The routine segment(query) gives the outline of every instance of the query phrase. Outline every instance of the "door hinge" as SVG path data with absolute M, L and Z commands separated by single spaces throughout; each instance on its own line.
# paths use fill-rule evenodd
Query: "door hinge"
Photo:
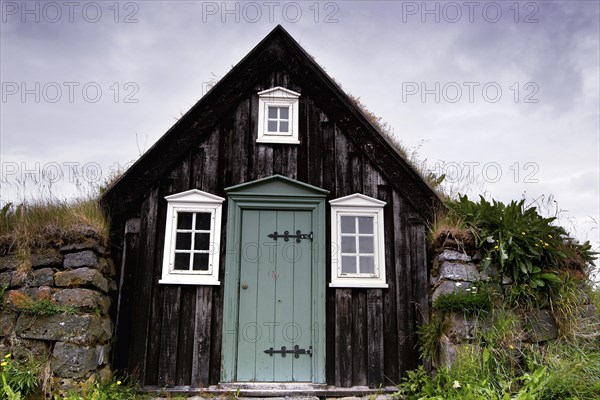
M 295 359 L 296 358 L 300 358 L 298 357 L 302 354 L 307 354 L 311 356 L 312 356 L 312 345 L 311 347 L 310 345 L 308 349 L 302 349 L 297 345 L 295 345 L 293 349 L 288 349 L 284 346 L 281 347 L 281 350 L 274 350 L 272 346 L 270 349 L 264 350 L 264 353 L 268 354 L 273 357 L 273 354 L 280 353 L 282 357 L 285 357 L 287 353 L 294 354 Z
M 307 233 L 309 234 L 303 233 L 299 230 L 297 230 L 295 235 L 290 235 L 289 231 L 285 230 L 283 234 L 279 234 L 276 230 L 274 233 L 268 235 L 268 237 L 272 238 L 277 241 L 277 238 L 284 238 L 285 241 L 289 241 L 290 238 L 295 238 L 297 243 L 300 243 L 302 239 L 308 239 L 312 241 L 313 237 L 313 232 Z

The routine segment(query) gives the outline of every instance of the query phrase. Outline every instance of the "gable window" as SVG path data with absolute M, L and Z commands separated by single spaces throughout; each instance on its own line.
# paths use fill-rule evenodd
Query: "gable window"
M 383 207 L 387 203 L 361 194 L 355 194 L 330 201 L 331 207 L 332 257 L 331 262 L 332 274 L 331 287 L 360 287 L 383 288 L 389 287 L 386 283 L 385 264 Z
M 289 130 L 289 107 L 272 106 L 268 106 L 267 121 L 269 134 L 275 134 L 279 133 L 288 134 Z
M 220 228 L 221 224 L 223 198 L 195 189 L 165 197 L 168 203 L 164 249 L 162 278 L 158 283 L 173 284 L 218 285 L 219 255 Z
M 299 144 L 298 133 L 298 118 L 299 98 L 300 94 L 281 87 L 277 87 L 257 93 L 259 97 L 258 122 L 258 128 L 257 143 L 272 143 L 295 144 Z

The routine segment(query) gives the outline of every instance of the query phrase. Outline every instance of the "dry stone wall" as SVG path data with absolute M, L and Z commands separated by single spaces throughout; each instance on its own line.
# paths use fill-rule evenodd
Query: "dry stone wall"
M 52 374 L 53 387 L 73 387 L 83 382 L 98 379 L 108 379 L 111 373 L 109 360 L 113 335 L 113 324 L 110 317 L 112 298 L 116 292 L 115 267 L 105 247 L 92 237 L 84 237 L 74 243 L 49 248 L 28 254 L 21 252 L 0 256 L 0 290 L 4 289 L 0 314 L 0 357 L 11 352 L 15 358 L 31 358 L 47 363 Z
M 435 302 L 439 297 L 450 293 L 461 292 L 467 293 L 477 289 L 483 283 L 495 285 L 500 293 L 507 293 L 513 283 L 511 279 L 500 275 L 497 268 L 493 266 L 485 270 L 481 267 L 482 255 L 476 248 L 467 248 L 462 244 L 449 238 L 435 252 L 430 280 L 430 299 L 432 303 L 432 312 L 440 314 L 447 322 L 447 330 L 443 339 L 436 367 L 453 363 L 462 347 L 472 346 L 476 341 L 476 335 L 487 329 L 485 318 L 479 318 L 470 313 L 452 312 L 443 313 L 434 309 Z M 538 309 L 528 309 L 521 315 L 517 316 L 518 320 L 515 335 L 520 344 L 532 344 L 543 345 L 547 342 L 557 339 L 559 333 L 556 321 L 548 304 Z

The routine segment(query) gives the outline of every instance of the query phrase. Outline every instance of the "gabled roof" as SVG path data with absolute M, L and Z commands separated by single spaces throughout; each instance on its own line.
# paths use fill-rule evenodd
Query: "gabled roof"
M 272 176 L 257 180 L 236 185 L 225 189 L 228 195 L 245 195 L 249 196 L 262 195 L 278 196 L 276 195 L 287 196 L 294 195 L 316 197 L 325 197 L 329 191 L 277 174 Z
M 363 207 L 375 207 L 379 208 L 385 206 L 386 202 L 364 195 L 360 193 L 357 193 L 339 198 L 329 201 L 332 206 L 341 207 L 354 207 L 358 206 Z
M 328 115 L 343 115 L 348 117 L 335 122 L 368 157 L 371 162 L 378 167 L 389 182 L 426 218 L 431 218 L 433 206 L 441 203 L 438 195 L 398 152 L 393 144 L 376 128 L 356 105 L 297 42 L 279 24 L 181 118 L 105 192 L 101 199 L 102 206 L 117 220 L 135 208 L 147 193 L 158 181 L 165 174 L 202 140 L 204 135 L 198 135 L 198 126 L 203 127 L 203 132 L 210 132 L 224 114 L 239 103 L 241 95 L 248 94 L 258 79 L 267 71 L 283 66 L 302 81 L 303 91 L 310 92 L 312 97 Z

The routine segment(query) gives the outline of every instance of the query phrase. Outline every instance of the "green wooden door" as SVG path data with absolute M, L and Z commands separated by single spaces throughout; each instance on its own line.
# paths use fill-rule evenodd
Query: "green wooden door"
M 276 232 L 282 236 L 286 230 L 293 236 L 298 230 L 305 234 L 313 232 L 311 211 L 265 210 L 246 209 L 242 211 L 239 271 L 239 304 L 237 338 L 237 381 L 249 381 L 310 382 L 312 378 L 312 354 L 276 353 L 268 350 L 281 351 L 284 346 L 286 350 L 301 349 L 312 351 L 312 286 L 312 239 L 306 238 L 297 240 L 291 236 L 287 241 L 282 237 L 268 237 Z

